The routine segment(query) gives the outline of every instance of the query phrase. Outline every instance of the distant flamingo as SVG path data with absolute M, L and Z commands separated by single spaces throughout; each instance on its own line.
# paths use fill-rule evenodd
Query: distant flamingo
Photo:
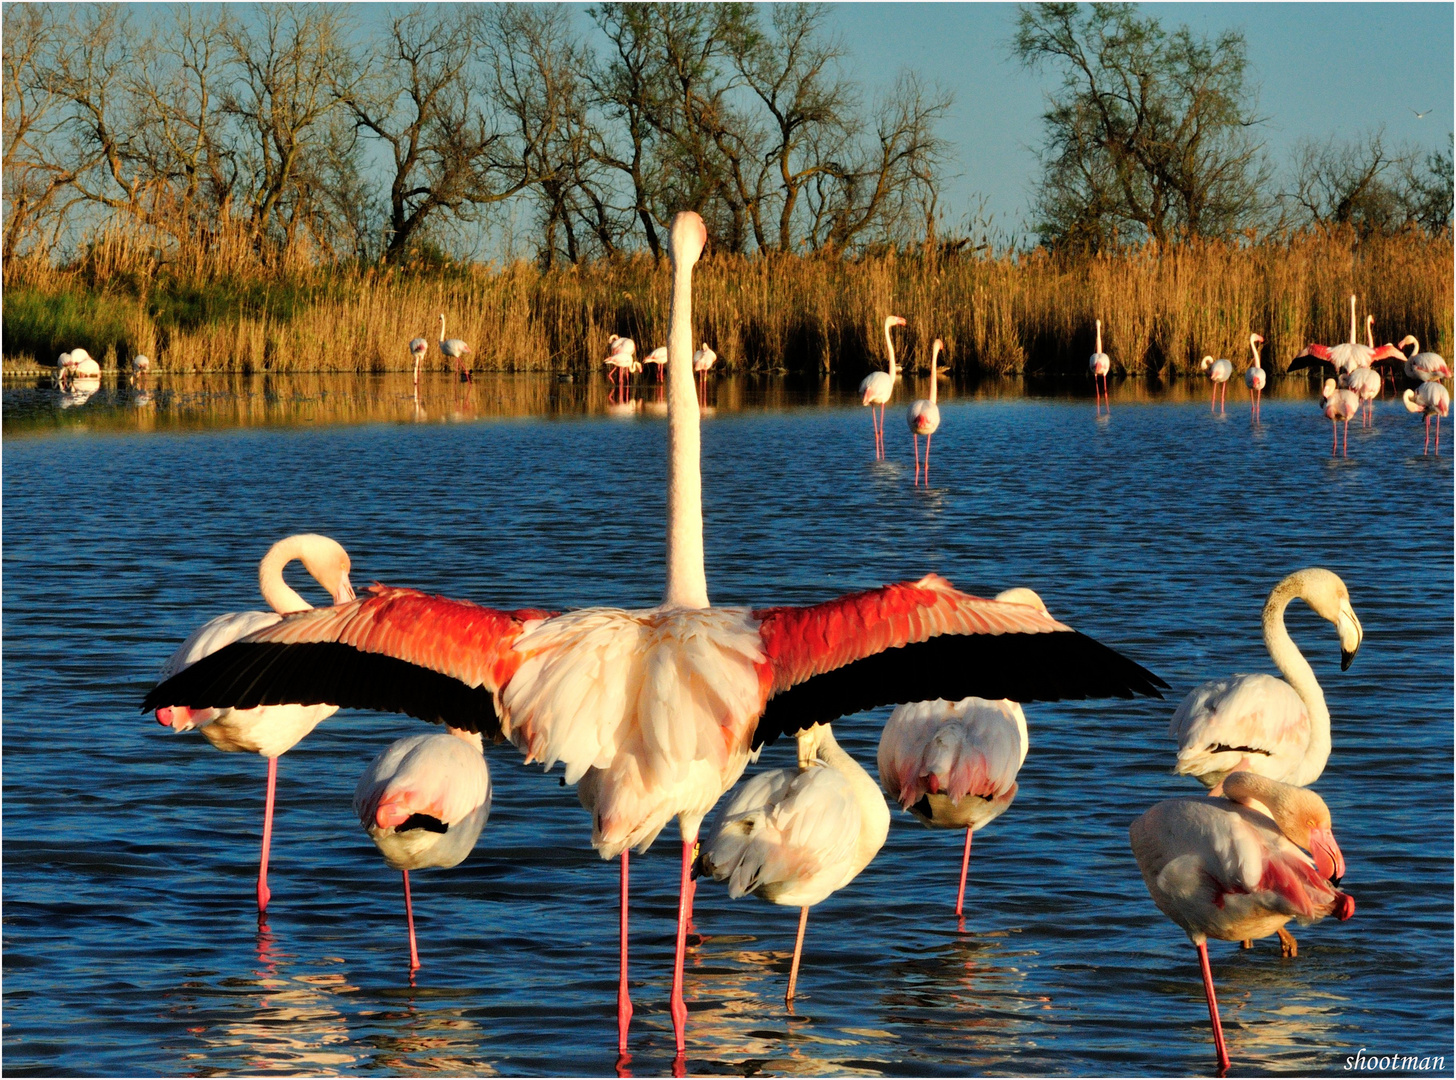
M 706 390 L 707 374 L 712 368 L 718 358 L 716 353 L 709 347 L 707 342 L 703 342 L 702 347 L 694 352 L 692 360 L 694 373 L 700 378 L 700 392 L 704 401 L 706 401 Z
M 1199 370 L 1208 372 L 1212 384 L 1211 412 L 1217 404 L 1226 404 L 1227 384 L 1233 374 L 1233 364 L 1225 359 L 1215 360 L 1211 355 L 1205 355 L 1200 362 Z M 1222 403 L 1219 392 L 1222 387 Z
M 421 364 L 428 351 L 428 341 L 421 336 L 411 340 L 409 344 L 409 349 L 412 355 L 414 363 L 414 385 L 418 386 Z
M 1344 455 L 1348 457 L 1348 422 L 1359 412 L 1360 404 L 1358 396 L 1351 390 L 1339 388 L 1335 379 L 1326 379 L 1322 393 L 1323 411 L 1327 418 L 1331 419 L 1333 425 L 1332 446 L 1332 456 L 1340 448 L 1338 424 L 1343 420 L 1345 427 Z
M 798 733 L 798 768 L 759 773 L 737 789 L 718 811 L 695 864 L 699 872 L 728 883 L 731 899 L 750 893 L 774 904 L 800 907 L 800 917 L 785 1000 L 793 1003 L 809 909 L 852 881 L 874 858 L 887 838 L 891 817 L 878 787 L 860 765 L 836 743 L 828 724 L 815 724 Z
M 491 785 L 480 734 L 451 728 L 445 733 L 426 733 L 399 739 L 377 755 L 358 782 L 354 794 L 354 811 L 391 868 L 402 871 L 410 950 L 410 971 L 419 968 L 409 880 L 410 869 L 454 867 L 466 858 L 474 847 L 490 813 Z
M 1250 345 L 1252 356 L 1251 366 L 1245 371 L 1245 382 L 1251 393 L 1252 399 L 1252 413 L 1255 421 L 1259 420 L 1262 391 L 1266 385 L 1266 374 L 1261 365 L 1261 356 L 1258 346 L 1264 342 L 1263 337 L 1256 333 L 1250 335 Z
M 1018 790 L 1016 778 L 1028 750 L 1027 724 L 1020 705 L 1009 700 L 989 701 L 975 696 L 956 702 L 937 700 L 898 705 L 884 727 L 877 754 L 880 781 L 887 795 L 930 828 L 965 828 L 966 836 L 954 914 L 961 917 L 973 831 L 983 828 L 1009 808 Z M 999 602 L 1024 604 L 1040 611 L 1046 610 L 1039 596 L 1030 589 L 1016 588 L 996 595 Z
M 1341 650 L 1341 670 L 1349 668 L 1363 640 L 1363 628 L 1351 605 L 1347 586 L 1333 571 L 1309 567 L 1285 576 L 1270 592 L 1262 614 L 1263 638 L 1268 653 L 1284 680 L 1262 673 L 1237 675 L 1203 683 L 1186 695 L 1169 723 L 1168 734 L 1179 743 L 1174 773 L 1192 776 L 1216 792 L 1226 774 L 1243 769 L 1298 787 L 1313 783 L 1322 774 L 1331 750 L 1330 713 L 1314 672 L 1286 631 L 1284 613 L 1292 599 L 1303 599 L 1314 612 L 1337 627 Z
M 1102 378 L 1101 394 L 1096 398 L 1099 409 L 1102 397 L 1106 397 L 1110 413 L 1110 394 L 1107 390 L 1107 376 L 1110 371 L 1110 357 L 1102 351 L 1102 326 L 1101 319 L 1096 319 L 1096 339 L 1095 350 L 1089 359 L 1089 370 L 1094 380 L 1094 393 L 1097 394 L 1097 378 Z
M 667 361 L 667 346 L 659 346 L 647 355 L 641 362 L 645 365 L 655 365 L 657 382 L 662 382 L 664 378 L 664 368 Z
M 709 607 L 702 521 L 699 408 L 691 368 L 691 274 L 708 235 L 699 215 L 682 211 L 668 233 L 673 275 L 668 364 L 667 587 L 663 605 L 649 609 L 588 608 L 557 615 L 537 610 L 503 611 L 379 584 L 352 606 L 298 615 L 222 650 L 155 688 L 146 699 L 240 705 L 272 700 L 325 700 L 338 705 L 408 712 L 510 739 L 532 762 L 561 763 L 593 821 L 593 845 L 604 859 L 621 859 L 621 897 L 626 898 L 629 848 L 645 851 L 675 816 L 682 839 L 678 923 L 670 1007 L 679 1054 L 684 1046 L 683 959 L 692 892 L 690 870 L 700 823 L 720 796 L 739 779 L 754 749 L 775 737 L 861 710 L 922 695 L 956 698 L 974 694 L 1028 701 L 1064 696 L 1156 694 L 1161 680 L 1125 658 L 1029 607 L 970 597 L 935 575 L 806 607 Z M 626 903 L 620 911 L 619 1048 L 624 1052 L 632 1009 L 627 984 Z
M 1436 453 L 1439 454 L 1440 420 L 1449 414 L 1451 401 L 1449 392 L 1439 381 L 1423 382 L 1417 390 L 1407 389 L 1403 395 L 1403 402 L 1410 413 L 1424 413 L 1426 437 L 1424 453 L 1429 451 L 1430 439 L 1430 422 L 1433 415 L 1436 419 Z
M 923 435 L 927 441 L 924 470 L 926 487 L 929 483 L 929 465 L 931 438 L 938 429 L 940 418 L 937 402 L 937 360 L 944 346 L 940 337 L 933 341 L 930 370 L 930 399 L 918 399 L 911 404 L 907 412 L 907 421 L 914 443 L 916 462 L 915 483 L 919 483 L 921 469 L 918 446 L 918 438 Z
M 1417 382 L 1429 382 L 1452 378 L 1451 369 L 1443 357 L 1435 352 L 1420 352 L 1418 340 L 1412 335 L 1406 335 L 1398 345 L 1402 351 L 1408 342 L 1412 347 L 1412 353 L 1405 359 L 1404 370 L 1408 378 Z
M 873 371 L 863 379 L 859 387 L 863 405 L 871 408 L 872 423 L 874 430 L 877 461 L 884 459 L 884 406 L 892 399 L 896 377 L 900 376 L 890 332 L 891 327 L 907 325 L 904 318 L 890 314 L 884 321 L 883 327 L 888 359 L 888 371 Z M 874 405 L 880 405 L 880 413 L 876 420 Z
M 445 316 L 442 312 L 439 316 L 440 325 L 439 348 L 443 355 L 455 361 L 455 366 L 461 380 L 471 379 L 471 372 L 465 365 L 464 357 L 473 353 L 471 348 L 463 339 L 445 339 Z
M 1286 938 L 1283 925 L 1293 918 L 1306 925 L 1333 914 L 1343 922 L 1355 913 L 1355 900 L 1335 887 L 1346 872 L 1343 857 L 1333 835 L 1329 809 L 1317 794 L 1244 771 L 1226 778 L 1223 799 L 1179 798 L 1158 803 L 1134 822 L 1130 829 L 1131 846 L 1148 890 L 1157 907 L 1185 930 L 1198 952 L 1220 1071 L 1228 1069 L 1230 1062 L 1220 1021 L 1206 944 L 1208 937 L 1238 942 L 1277 933 Z
M 165 681 L 250 633 L 278 625 L 285 614 L 313 610 L 311 605 L 285 582 L 281 572 L 289 562 L 300 559 L 312 577 L 331 594 L 336 605 L 356 599 L 348 577 L 351 561 L 343 548 L 330 538 L 315 534 L 298 534 L 279 541 L 270 548 L 259 565 L 259 586 L 271 612 L 252 611 L 218 616 L 195 631 L 163 666 L 161 677 Z M 326 704 L 293 704 L 281 703 L 242 708 L 191 708 L 180 705 L 155 707 L 157 721 L 179 732 L 197 727 L 212 745 L 221 750 L 259 753 L 269 761 L 257 894 L 259 913 L 265 912 L 270 895 L 267 878 L 278 757 L 302 740 L 318 723 L 337 712 L 337 706 Z
M 613 369 L 613 376 L 618 385 L 618 394 L 625 396 L 628 378 L 631 374 L 641 370 L 641 365 L 635 358 L 636 347 L 634 340 L 613 334 L 608 337 L 608 354 L 604 362 Z
M 1344 376 L 1344 387 L 1356 396 L 1361 404 L 1362 426 L 1369 426 L 1373 420 L 1373 400 L 1382 394 L 1383 380 L 1379 372 L 1370 367 L 1358 367 Z
M 131 362 L 132 371 L 138 375 L 143 375 L 149 372 L 151 364 L 150 358 L 144 355 L 140 354 L 133 358 Z

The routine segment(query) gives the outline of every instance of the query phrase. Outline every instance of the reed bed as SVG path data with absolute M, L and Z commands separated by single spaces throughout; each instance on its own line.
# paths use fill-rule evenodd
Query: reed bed
M 1132 375 L 1189 374 L 1205 353 L 1243 361 L 1251 330 L 1266 337 L 1265 366 L 1280 372 L 1307 341 L 1334 343 L 1348 338 L 1348 295 L 1375 316 L 1378 343 L 1415 333 L 1423 347 L 1451 355 L 1453 342 L 1453 266 L 1451 238 L 1413 232 L 1386 238 L 1323 231 L 1256 243 L 1203 242 L 1086 257 L 1037 252 L 984 257 L 893 253 L 859 258 L 706 256 L 695 277 L 695 324 L 728 369 L 856 376 L 882 361 L 881 319 L 892 312 L 910 321 L 896 342 L 912 367 L 927 363 L 931 337 L 944 338 L 951 364 L 963 375 L 1083 373 L 1097 318 L 1103 319 L 1104 345 L 1118 367 Z M 51 364 L 59 352 L 81 345 L 108 367 L 144 352 L 162 369 L 178 372 L 395 371 L 410 368 L 409 338 L 438 336 L 438 315 L 447 315 L 447 335 L 471 342 L 480 371 L 580 371 L 600 365 L 610 333 L 634 337 L 642 352 L 666 341 L 669 274 L 644 255 L 546 271 L 533 264 L 352 268 L 319 264 L 300 255 L 266 264 L 241 237 L 216 236 L 190 250 L 163 250 L 135 231 L 106 232 L 71 266 L 15 259 L 4 268 L 4 351 L 7 361 L 30 357 Z M 440 371 L 445 360 L 432 348 L 427 364 Z

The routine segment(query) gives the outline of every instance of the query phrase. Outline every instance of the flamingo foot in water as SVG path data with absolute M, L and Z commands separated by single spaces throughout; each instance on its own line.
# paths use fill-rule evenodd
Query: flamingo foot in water
M 256 888 L 258 908 L 260 916 L 264 914 L 271 896 L 271 892 L 267 883 L 267 872 L 271 841 L 271 833 L 275 796 L 277 769 L 277 757 L 268 758 L 268 776 L 265 803 L 265 816 L 262 837 L 259 871 Z
M 809 907 L 801 907 L 801 912 L 785 1001 L 787 1006 L 791 1008 L 795 995 L 796 985 L 802 952 L 802 948 L 806 927 Z
M 630 1063 L 630 1057 L 627 1053 L 627 1036 L 633 1012 L 628 983 L 628 907 L 629 875 L 628 852 L 624 850 L 620 857 L 620 963 L 618 1005 L 618 1049 L 620 1057 Z
M 959 887 L 956 902 L 955 913 L 958 917 L 963 915 L 963 902 L 968 870 L 968 866 L 972 843 L 972 828 L 967 828 L 964 848 Z
M 1286 958 L 1293 958 L 1298 956 L 1298 948 L 1296 938 L 1286 929 L 1281 926 L 1278 930 L 1278 934 L 1281 944 L 1281 955 Z
M 692 893 L 691 870 L 693 849 L 696 842 L 696 838 L 682 840 L 679 914 L 676 939 L 673 980 L 670 1001 L 670 1011 L 673 1019 L 676 1053 L 681 1056 L 685 1050 L 685 1030 L 687 1011 L 683 995 L 686 930 Z
M 1229 1069 L 1230 1063 L 1222 1030 L 1212 978 L 1206 943 L 1201 941 L 1196 946 L 1198 951 L 1218 1060 L 1220 1072 Z
M 412 904 L 408 870 L 402 870 L 404 895 L 406 906 L 410 953 L 410 969 L 412 975 L 420 966 L 417 949 L 415 930 L 412 912 Z

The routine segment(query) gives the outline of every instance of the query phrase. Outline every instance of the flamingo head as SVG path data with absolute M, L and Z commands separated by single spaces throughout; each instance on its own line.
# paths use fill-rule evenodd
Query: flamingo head
M 172 727 L 174 731 L 183 731 L 202 727 L 216 719 L 219 714 L 219 710 L 209 708 L 197 709 L 181 706 L 171 706 L 157 709 L 155 715 L 158 722 L 164 726 Z
M 899 327 L 904 327 L 908 325 L 906 319 L 897 315 L 891 315 L 886 317 L 885 324 L 886 328 Z
M 685 266 L 690 267 L 698 261 L 707 242 L 707 232 L 706 227 L 700 215 L 692 211 L 681 211 L 673 217 L 669 232 L 669 247 L 672 260 L 675 267 Z
M 1199 364 L 1199 371 L 1207 371 L 1214 362 L 1214 358 L 1210 355 L 1205 355 L 1201 360 Z
M 1410 355 L 1413 356 L 1419 352 L 1419 347 L 1418 340 L 1412 335 L 1407 334 L 1398 344 L 1398 349 L 1403 353 L 1404 348 L 1409 343 L 1412 347 L 1412 351 Z
M 1337 885 L 1345 875 L 1345 861 L 1330 827 L 1327 811 L 1323 823 L 1310 819 L 1306 846 L 1312 857 L 1321 876 Z
M 1049 614 L 1045 604 L 1037 593 L 1027 587 L 1014 587 L 997 594 L 993 599 L 1002 603 L 1011 603 L 1031 607 L 1045 614 Z
M 1266 341 L 1263 336 L 1257 333 L 1252 333 L 1250 339 L 1251 344 L 1262 344 Z

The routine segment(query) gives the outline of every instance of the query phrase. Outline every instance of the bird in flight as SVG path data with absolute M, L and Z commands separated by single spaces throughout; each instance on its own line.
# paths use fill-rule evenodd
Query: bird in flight
M 1428 109 L 1423 112 L 1417 111 L 1412 107 L 1407 107 L 1413 112 L 1417 119 L 1419 119 L 1430 113 L 1433 109 Z

